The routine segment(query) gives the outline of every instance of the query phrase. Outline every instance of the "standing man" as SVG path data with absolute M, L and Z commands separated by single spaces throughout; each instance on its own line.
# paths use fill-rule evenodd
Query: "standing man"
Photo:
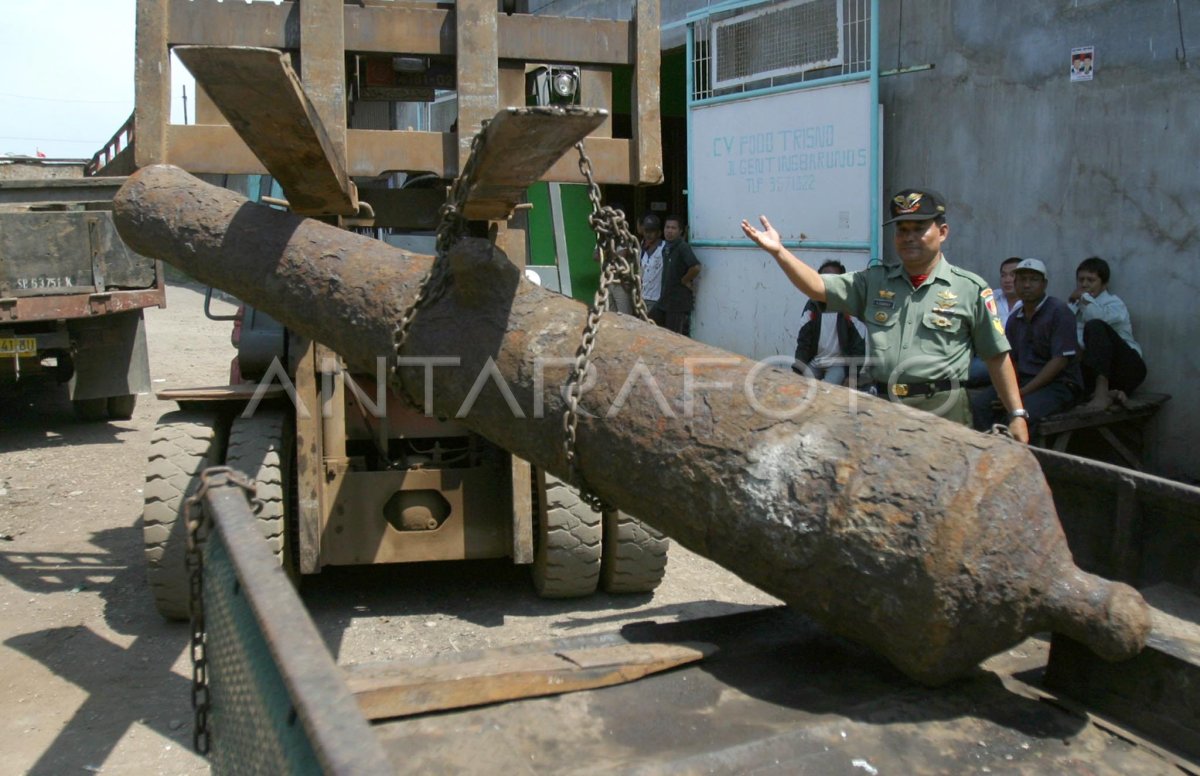
M 664 265 L 660 297 L 651 316 L 660 326 L 690 337 L 690 316 L 694 302 L 694 282 L 702 267 L 690 246 L 683 238 L 684 221 L 679 217 L 671 215 L 665 219 L 663 231 L 665 242 L 663 257 Z
M 888 202 L 891 218 L 887 223 L 896 223 L 894 246 L 902 263 L 838 275 L 821 275 L 784 248 L 778 233 L 763 215 L 761 232 L 744 219 L 741 224 L 745 235 L 773 256 L 793 284 L 807 296 L 835 311 L 848 313 L 865 321 L 868 332 L 871 368 L 880 396 L 938 414 L 968 426 L 971 422 L 970 405 L 964 385 L 973 348 L 984 360 L 997 393 L 1009 413 L 1009 428 L 1015 439 L 1029 442 L 1026 417 L 991 290 L 980 277 L 950 264 L 940 250 L 949 233 L 943 198 L 929 190 L 905 189 Z
M 657 215 L 650 213 L 643 217 L 641 223 L 642 243 L 640 257 L 640 268 L 643 300 L 648 311 L 653 311 L 659 301 L 662 284 L 664 243 L 662 239 L 662 223 Z
M 1045 264 L 1036 258 L 1025 258 L 1015 267 L 1015 284 L 1019 300 L 1011 314 L 1006 329 L 1014 360 L 1024 406 L 1028 409 L 1028 421 L 1031 431 L 1043 417 L 1068 409 L 1077 401 L 1083 382 L 1076 356 L 1077 350 L 1075 315 L 1064 301 L 1046 294 L 1048 279 Z M 985 430 L 993 420 L 994 391 L 987 389 L 975 396 L 972 403 L 975 428 Z

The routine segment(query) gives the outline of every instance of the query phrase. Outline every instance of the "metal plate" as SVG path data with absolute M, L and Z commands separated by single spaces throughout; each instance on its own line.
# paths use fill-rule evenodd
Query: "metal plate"
M 36 338 L 30 337 L 6 337 L 0 339 L 0 357 L 28 357 L 36 355 L 37 351 L 37 342 Z

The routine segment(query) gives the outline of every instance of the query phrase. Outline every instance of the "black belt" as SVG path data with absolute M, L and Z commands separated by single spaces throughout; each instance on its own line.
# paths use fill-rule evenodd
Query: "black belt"
M 920 383 L 895 383 L 889 387 L 886 383 L 876 383 L 875 387 L 879 395 L 891 398 L 927 398 L 939 393 L 945 392 L 961 386 L 961 382 L 947 379 Z

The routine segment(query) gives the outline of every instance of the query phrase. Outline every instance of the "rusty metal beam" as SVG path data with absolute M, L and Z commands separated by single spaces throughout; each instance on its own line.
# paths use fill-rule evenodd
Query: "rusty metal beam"
M 312 90 L 304 88 L 288 60 L 288 55 L 273 49 L 217 46 L 184 46 L 173 49 L 247 146 L 280 183 L 294 212 L 315 215 L 354 215 L 357 211 L 357 195 L 344 163 L 344 115 L 339 132 L 337 120 L 329 127 L 312 95 L 326 93 L 322 101 L 325 113 L 338 116 L 345 98 L 340 90 L 330 96 L 328 86 Z
M 416 170 L 433 172 L 440 177 L 453 178 L 459 173 L 454 135 L 450 133 L 349 129 L 348 134 L 348 174 L 354 177 L 374 177 L 390 170 Z M 167 159 L 169 163 L 196 173 L 221 173 L 262 174 L 268 171 L 231 127 L 210 125 L 168 126 L 169 149 Z M 601 183 L 627 184 L 633 171 L 632 148 L 629 139 L 588 137 L 585 142 L 596 180 Z M 573 183 L 586 182 L 573 155 L 567 155 L 553 165 L 541 180 Z
M 497 21 L 497 3 L 493 0 L 457 0 L 455 7 L 455 30 L 457 38 L 456 77 L 457 99 L 458 169 L 461 170 L 471 151 L 472 140 L 481 129 L 482 123 L 494 117 L 498 109 L 499 79 Z
M 500 58 L 532 62 L 633 65 L 630 22 L 517 14 L 497 17 L 495 28 L 499 39 L 498 54 Z M 297 3 L 261 3 L 169 2 L 169 44 L 174 45 L 208 44 L 257 46 L 295 51 L 302 45 Z M 344 50 L 361 53 L 401 53 L 417 55 L 453 56 L 457 48 L 454 11 L 437 8 L 344 5 Z
M 304 0 L 300 7 L 301 39 L 302 46 L 300 63 L 303 94 L 307 96 L 327 135 L 330 145 L 329 151 L 333 158 L 333 168 L 345 175 L 347 113 L 348 97 L 346 89 L 343 0 Z M 353 185 L 343 191 L 353 200 Z M 348 216 L 354 212 L 329 211 Z M 348 178 L 341 178 L 342 184 L 349 184 Z
M 657 185 L 663 181 L 663 164 L 661 140 L 660 74 L 661 67 L 660 16 L 659 3 L 656 1 L 634 5 L 634 22 L 631 26 L 632 45 L 636 53 L 632 100 L 632 125 L 638 128 L 632 162 L 633 170 L 632 179 L 644 184 Z
M 936 685 L 973 670 L 978 662 L 1034 633 L 1051 630 L 1081 641 L 1107 659 L 1125 659 L 1142 649 L 1150 625 L 1146 604 L 1133 588 L 1085 573 L 1074 565 L 1041 470 L 1027 447 L 936 419 L 928 414 L 769 368 L 620 314 L 602 316 L 592 356 L 594 383 L 582 399 L 577 442 L 580 475 L 599 496 L 813 617 L 831 631 L 871 646 L 916 680 Z M 135 173 L 113 201 L 120 234 L 135 251 L 161 258 L 271 314 L 294 331 L 326 343 L 356 368 L 371 370 L 377 356 L 391 355 L 396 323 L 416 298 L 432 261 L 326 225 L 261 206 L 169 167 L 155 166 Z M 462 239 L 449 250 L 450 289 L 424 306 L 410 329 L 395 387 L 439 416 L 452 417 L 499 446 L 561 476 L 569 472 L 563 444 L 563 383 L 589 313 L 584 305 L 526 282 L 516 267 L 485 240 Z M 439 368 L 421 358 L 450 356 L 459 365 Z
M 139 0 L 136 7 L 135 103 L 134 121 L 136 141 L 134 145 L 134 166 L 141 167 L 167 161 L 167 142 L 166 129 L 170 122 L 170 59 L 167 40 L 169 0 Z
M 151 307 L 166 307 L 165 292 L 160 283 L 158 287 L 133 291 L 108 291 L 100 293 L 85 293 L 39 297 L 10 297 L 0 298 L 0 326 L 7 321 L 64 320 L 87 318 Z

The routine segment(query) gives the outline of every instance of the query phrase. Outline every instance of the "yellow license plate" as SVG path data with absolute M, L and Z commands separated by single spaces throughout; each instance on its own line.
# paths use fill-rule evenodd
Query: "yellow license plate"
M 37 343 L 36 338 L 30 337 L 16 337 L 14 338 L 0 338 L 0 357 L 20 357 L 35 356 L 37 352 Z

